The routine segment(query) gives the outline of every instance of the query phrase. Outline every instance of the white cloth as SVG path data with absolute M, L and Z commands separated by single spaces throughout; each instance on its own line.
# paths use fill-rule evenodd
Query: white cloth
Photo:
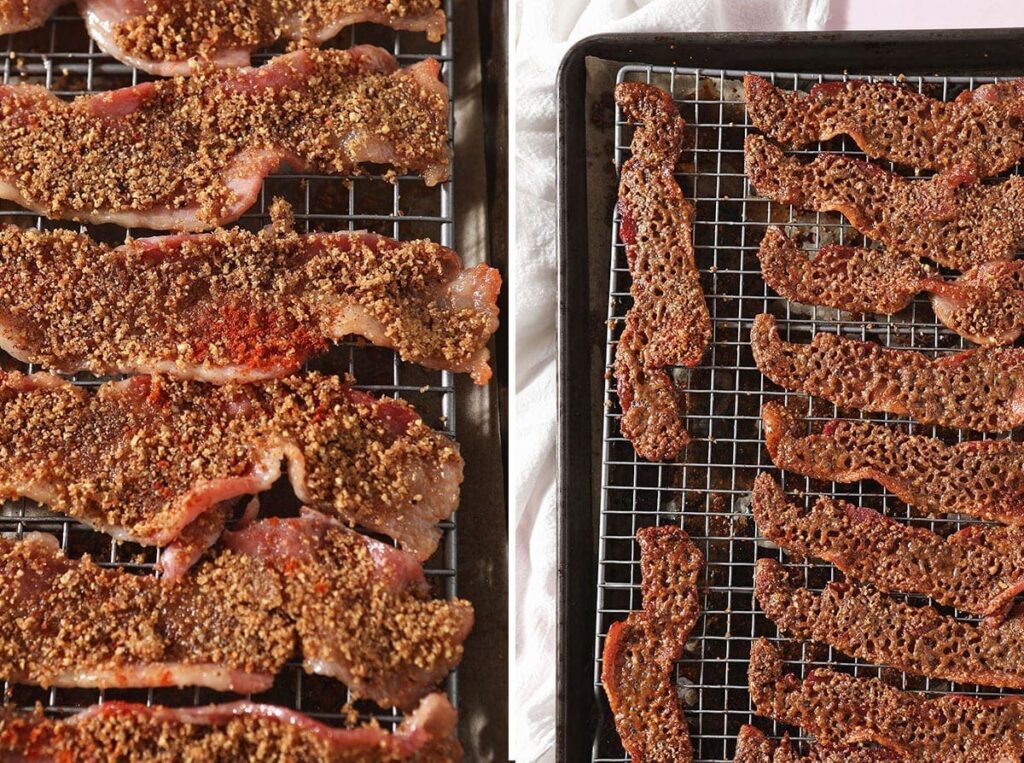
M 514 399 L 512 410 L 511 465 L 515 512 L 512 604 L 515 627 L 511 676 L 510 720 L 512 758 L 520 763 L 553 760 L 555 705 L 556 601 L 555 430 L 556 415 L 555 332 L 556 300 L 556 108 L 555 77 L 562 56 L 575 41 L 600 32 L 687 31 L 753 31 L 823 29 L 829 13 L 829 0 L 515 0 L 515 224 L 515 252 L 512 258 L 515 324 Z

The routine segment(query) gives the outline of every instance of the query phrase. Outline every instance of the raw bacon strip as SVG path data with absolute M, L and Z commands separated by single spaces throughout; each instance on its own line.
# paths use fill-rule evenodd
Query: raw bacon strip
M 431 694 L 391 734 L 375 725 L 341 729 L 327 726 L 295 710 L 245 701 L 194 708 L 175 708 L 113 701 L 93 706 L 68 719 L 55 719 L 14 711 L 0 713 L 0 755 L 6 760 L 43 761 L 97 760 L 152 761 L 204 761 L 222 763 L 275 759 L 321 763 L 360 761 L 364 763 L 456 763 L 462 759 L 462 749 L 455 735 L 457 714 L 444 694 Z
M 948 446 L 939 439 L 909 435 L 881 425 L 865 421 L 832 421 L 821 434 L 804 436 L 805 428 L 783 405 L 765 404 L 762 414 L 767 449 L 777 467 L 813 478 L 846 483 L 869 479 L 879 483 L 905 502 L 933 515 L 963 514 L 1016 526 L 1024 525 L 1024 444 L 1005 439 L 964 442 Z
M 37 85 L 0 86 L 0 127 L 5 149 L 0 157 L 0 196 L 50 218 L 158 229 L 205 230 L 235 220 L 255 202 L 264 178 L 282 163 L 304 170 L 336 174 L 357 173 L 365 163 L 387 164 L 399 171 L 419 171 L 430 186 L 449 177 L 448 89 L 438 80 L 439 64 L 431 59 L 400 70 L 390 53 L 369 45 L 345 50 L 304 50 L 281 56 L 260 68 L 218 71 L 206 66 L 192 77 L 154 82 L 64 102 Z
M 842 408 L 907 415 L 919 422 L 966 428 L 984 432 L 1008 431 L 1024 422 L 1024 350 L 1016 348 L 978 348 L 935 359 L 914 350 L 885 348 L 875 343 L 849 339 L 832 333 L 816 333 L 810 344 L 796 344 L 781 341 L 774 316 L 763 314 L 756 316 L 751 329 L 751 346 L 757 368 L 773 382 L 785 389 L 822 397 Z
M 981 184 L 968 168 L 953 170 L 925 181 L 913 181 L 888 172 L 868 162 L 834 154 L 821 154 L 808 164 L 787 156 L 761 135 L 749 135 L 745 142 L 746 173 L 757 193 L 772 200 L 812 211 L 836 211 L 842 213 L 856 229 L 898 253 L 928 259 L 960 271 L 987 262 L 1012 259 L 1024 242 L 1024 177 L 1012 177 L 996 185 Z
M 781 564 L 773 559 L 764 558 L 757 560 L 754 587 L 756 601 L 782 633 L 797 639 L 827 644 L 848 655 L 925 677 L 1006 688 L 1024 688 L 1024 634 L 1019 613 L 999 626 L 976 627 L 943 615 L 930 606 L 917 607 L 898 601 L 872 588 L 851 582 L 830 582 L 820 594 L 790 584 Z
M 976 266 L 954 281 L 948 281 L 927 271 L 918 261 L 891 251 L 830 245 L 823 248 L 811 258 L 777 227 L 769 227 L 758 250 L 763 276 L 767 284 L 786 299 L 805 304 L 831 307 L 852 312 L 892 314 L 907 307 L 918 292 L 931 292 L 934 312 L 943 324 L 970 341 L 983 345 L 1013 344 L 1024 328 L 1024 261 L 992 262 Z
M 228 536 L 226 546 L 174 584 L 96 565 L 87 557 L 77 561 L 64 557 L 52 536 L 31 535 L 25 542 L 0 541 L 0 591 L 10 616 L 0 622 L 0 674 L 5 680 L 49 686 L 98 687 L 202 686 L 241 693 L 266 691 L 296 648 L 301 652 L 307 672 L 337 678 L 359 695 L 385 706 L 411 707 L 457 665 L 473 621 L 473 609 L 467 601 L 430 599 L 422 567 L 414 556 L 356 533 L 318 513 L 306 509 L 299 519 L 261 521 Z
M 0 592 L 6 613 L 0 622 L 0 673 L 6 681 L 47 686 L 101 687 L 197 686 L 242 693 L 267 691 L 295 648 L 294 629 L 282 613 L 282 587 L 277 576 L 256 558 L 224 554 L 174 585 L 164 585 L 156 577 L 97 566 L 88 556 L 76 561 L 64 556 L 52 535 L 31 534 L 22 542 L 0 539 Z
M 225 545 L 231 552 L 258 559 L 279 574 L 283 601 L 282 610 L 293 625 L 307 672 L 337 678 L 357 693 L 385 706 L 410 707 L 462 660 L 463 644 L 474 623 L 473 607 L 464 600 L 429 599 L 423 568 L 415 556 L 349 531 L 316 511 L 303 509 L 301 518 L 257 522 L 242 531 L 225 535 Z
M 637 763 L 685 763 L 694 757 L 686 722 L 673 681 L 674 662 L 680 655 L 700 612 L 697 581 L 704 564 L 703 556 L 681 528 L 673 526 L 643 528 L 636 533 L 641 555 L 643 610 L 630 613 L 626 620 L 614 623 L 607 634 L 603 655 L 602 680 L 623 746 Z
M 188 75 L 192 61 L 208 61 L 220 67 L 248 66 L 253 49 L 267 46 L 282 38 L 306 46 L 323 44 L 352 24 L 367 22 L 385 25 L 397 30 L 425 32 L 431 41 L 439 42 L 446 32 L 447 21 L 439 0 L 78 0 L 79 9 L 85 19 L 88 32 L 102 50 L 120 61 L 160 76 Z
M 1024 82 L 1019 80 L 992 85 L 961 93 L 954 102 L 943 102 L 905 88 L 886 83 L 870 83 L 858 80 L 824 83 L 813 86 L 809 94 L 781 90 L 762 77 L 747 74 L 744 79 L 744 93 L 751 122 L 772 139 L 794 148 L 846 134 L 871 158 L 883 158 L 918 169 L 945 170 L 968 165 L 980 177 L 996 176 L 1024 156 Z
M 829 670 L 813 670 L 803 682 L 791 674 L 783 675 L 780 655 L 775 647 L 762 638 L 752 648 L 748 674 L 750 694 L 758 715 L 798 726 L 812 734 L 821 742 L 835 744 L 877 743 L 892 750 L 902 759 L 924 763 L 976 763 L 980 761 L 1018 761 L 1024 750 L 1024 704 L 1019 696 L 1009 696 L 986 700 L 960 695 L 946 695 L 929 701 L 920 694 L 900 691 L 876 679 L 856 678 Z
M 801 756 L 791 743 L 787 733 L 777 747 L 759 730 L 749 725 L 743 725 L 740 730 L 737 740 L 737 749 L 732 763 L 871 763 L 900 760 L 892 751 L 881 748 L 873 748 L 842 745 L 810 745 L 807 755 Z
M 175 540 L 189 524 L 217 503 L 267 490 L 280 476 L 282 460 L 287 459 L 289 477 L 297 496 L 311 507 L 394 538 L 423 559 L 433 553 L 441 534 L 434 523 L 449 517 L 457 506 L 463 463 L 456 443 L 427 427 L 409 404 L 352 390 L 335 377 L 308 372 L 265 384 L 216 386 L 145 376 L 105 384 L 92 393 L 46 373 L 32 376 L 11 372 L 0 374 L 0 495 L 30 498 L 118 537 L 149 545 L 163 545 Z
M 669 94 L 655 87 L 638 83 L 621 83 L 616 88 L 616 100 L 628 119 L 638 124 L 631 144 L 632 156 L 622 166 L 618 204 L 621 217 L 620 236 L 626 247 L 634 303 L 625 318 L 625 327 L 618 346 L 614 368 L 622 411 L 621 430 L 641 457 L 654 461 L 673 460 L 690 440 L 683 423 L 682 396 L 664 367 L 676 365 L 694 366 L 701 361 L 711 339 L 711 323 L 694 258 L 692 237 L 693 207 L 684 198 L 673 174 L 682 147 L 684 123 Z
M 218 383 L 260 381 L 292 374 L 331 341 L 355 333 L 378 345 L 396 349 L 403 359 L 436 368 L 467 372 L 481 385 L 491 377 L 486 343 L 497 327 L 499 273 L 485 265 L 465 270 L 456 252 L 426 240 L 405 242 L 365 233 L 297 234 L 288 227 L 256 234 L 238 228 L 214 233 L 138 239 L 115 249 L 93 242 L 87 235 L 64 231 L 43 232 L 10 226 L 0 228 L 0 347 L 21 360 L 62 372 L 88 371 L 98 375 L 118 373 L 158 373 Z
M 821 497 L 807 512 L 788 501 L 771 475 L 762 472 L 755 480 L 752 508 L 759 533 L 793 554 L 823 559 L 835 565 L 850 579 L 870 584 L 883 591 L 924 594 L 939 603 L 1000 621 L 1015 597 L 1024 590 L 1024 528 L 968 526 L 945 539 L 923 527 L 908 527 L 872 510 L 827 497 Z
M 9 34 L 35 28 L 43 24 L 58 6 L 62 5 L 62 0 L 0 0 L 0 34 Z

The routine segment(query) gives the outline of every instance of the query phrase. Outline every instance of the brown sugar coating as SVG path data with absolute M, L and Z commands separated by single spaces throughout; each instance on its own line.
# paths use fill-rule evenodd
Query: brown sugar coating
M 894 752 L 883 748 L 874 748 L 843 745 L 830 745 L 816 744 L 808 745 L 807 754 L 803 755 L 793 746 L 787 733 L 777 747 L 757 728 L 745 724 L 739 731 L 733 763 L 876 763 L 882 761 L 893 761 L 901 759 Z
M 144 61 L 186 61 L 190 59 L 216 60 L 223 51 L 240 48 L 248 50 L 269 45 L 282 37 L 304 44 L 318 44 L 338 34 L 342 28 L 356 23 L 373 22 L 399 29 L 426 32 L 430 40 L 438 42 L 446 32 L 446 19 L 439 0 L 245 0 L 241 2 L 225 0 L 149 0 L 113 10 L 111 0 L 79 0 L 86 14 L 91 11 L 112 24 L 111 36 L 117 49 L 123 56 Z
M 803 682 L 791 674 L 783 675 L 781 658 L 775 646 L 762 639 L 752 646 L 748 676 L 750 694 L 758 715 L 801 727 L 822 742 L 838 744 L 874 742 L 895 751 L 900 759 L 922 763 L 977 763 L 981 761 L 1017 761 L 1024 752 L 1024 705 L 1018 696 L 1009 696 L 986 700 L 962 695 L 946 695 L 929 701 L 920 693 L 899 691 L 876 679 L 858 678 L 829 670 L 813 670 Z
M 785 568 L 774 559 L 762 558 L 757 561 L 754 588 L 756 601 L 782 633 L 797 639 L 826 644 L 848 655 L 924 677 L 1006 688 L 1024 688 L 1024 626 L 1018 613 L 998 626 L 974 626 L 941 614 L 930 606 L 916 607 L 894 599 L 872 587 L 850 582 L 830 582 L 820 594 L 794 585 L 787 578 Z
M 300 519 L 266 520 L 225 538 L 229 550 L 259 559 L 279 574 L 283 601 L 282 609 L 294 629 L 307 672 L 339 678 L 359 696 L 366 696 L 383 706 L 411 707 L 458 664 L 474 618 L 472 606 L 465 600 L 430 599 L 422 567 L 413 556 L 349 531 L 316 512 L 305 511 Z
M 808 164 L 788 156 L 761 135 L 749 135 L 745 142 L 746 174 L 757 193 L 774 201 L 811 211 L 838 211 L 859 231 L 898 253 L 930 260 L 961 271 L 986 262 L 1012 259 L 1024 242 L 1024 178 L 1012 177 L 995 185 L 983 184 L 967 169 L 952 170 L 927 180 L 914 181 L 888 172 L 868 162 L 836 154 L 821 154 Z
M 5 149 L 0 159 L 0 196 L 55 219 L 108 222 L 158 229 L 202 230 L 233 221 L 256 200 L 263 178 L 282 162 L 311 171 L 336 174 L 357 173 L 365 162 L 388 164 L 399 172 L 420 171 L 431 185 L 447 178 L 449 166 L 447 89 L 437 80 L 438 64 L 429 60 L 401 70 L 392 56 L 379 48 L 361 46 L 348 50 L 305 50 L 282 56 L 257 69 L 224 70 L 203 67 L 191 77 L 159 81 L 64 102 L 37 85 L 11 85 L 0 88 L 0 123 Z
M 10 34 L 20 31 L 34 28 L 42 24 L 61 3 L 61 0 L 0 0 L 0 34 Z
M 760 245 L 758 254 L 765 282 L 786 299 L 804 304 L 830 307 L 851 312 L 891 314 L 904 309 L 918 292 L 931 292 L 934 312 L 943 324 L 970 341 L 983 345 L 1011 345 L 1024 329 L 1024 261 L 992 262 L 973 267 L 956 280 L 948 281 L 927 271 L 918 261 L 887 249 L 870 249 L 828 245 L 810 257 L 778 228 L 769 227 Z
M 779 227 L 768 227 L 759 247 L 758 255 L 764 280 L 774 290 L 786 299 L 808 305 L 826 306 L 851 312 L 892 314 L 906 307 L 920 290 L 927 275 L 923 267 L 914 259 L 887 250 L 863 249 L 833 245 L 825 246 L 811 257 L 804 252 Z
M 939 603 L 998 621 L 1024 586 L 1024 528 L 970 526 L 944 538 L 923 527 L 906 526 L 872 510 L 823 496 L 807 511 L 788 501 L 772 475 L 761 473 L 755 480 L 752 509 L 759 533 L 794 555 L 823 559 L 837 566 L 848 578 L 871 585 L 883 591 L 924 594 Z
M 462 759 L 462 750 L 455 736 L 457 713 L 444 695 L 432 694 L 391 733 L 374 725 L 351 728 L 331 728 L 295 710 L 245 701 L 194 708 L 176 708 L 111 701 L 91 707 L 69 719 L 56 719 L 10 710 L 0 715 L 0 753 L 36 760 L 115 760 L 124 763 L 173 763 L 180 761 L 203 761 L 207 763 L 234 763 L 241 760 L 273 763 L 456 763 Z
M 794 148 L 848 134 L 869 157 L 886 159 L 916 169 L 945 170 L 967 165 L 981 178 L 999 174 L 1024 157 L 1024 83 L 1016 81 L 984 86 L 961 94 L 955 101 L 945 102 L 896 85 L 856 80 L 816 84 L 808 94 L 779 89 L 762 77 L 747 74 L 744 79 L 744 94 L 751 123 L 772 139 Z
M 262 384 L 218 386 L 147 376 L 103 384 L 93 393 L 46 374 L 30 376 L 12 372 L 0 374 L 0 495 L 30 497 L 54 510 L 152 546 L 172 542 L 192 520 L 219 502 L 267 490 L 280 474 L 282 459 L 288 459 L 290 479 L 298 497 L 315 509 L 390 536 L 425 559 L 435 549 L 440 533 L 434 523 L 451 515 L 457 505 L 463 465 L 456 443 L 427 427 L 408 403 L 354 391 L 337 378 L 309 372 Z
M 694 210 L 675 181 L 674 170 L 682 148 L 684 124 L 668 92 L 640 83 L 620 83 L 615 90 L 616 100 L 628 120 L 638 124 L 633 137 L 630 158 L 621 167 L 618 206 L 621 215 L 620 236 L 626 247 L 633 303 L 625 318 L 625 330 L 616 355 L 615 372 L 624 416 L 620 426 L 641 457 L 651 460 L 672 460 L 690 440 L 682 421 L 680 395 L 670 377 L 662 370 L 667 366 L 693 366 L 700 362 L 711 340 L 711 323 L 694 256 L 692 233 Z M 629 415 L 632 406 L 640 408 L 638 414 Z
M 751 328 L 751 346 L 757 368 L 773 382 L 785 389 L 822 397 L 840 407 L 870 412 L 885 412 L 909 416 L 916 421 L 988 432 L 1008 431 L 1024 422 L 1024 350 L 1016 348 L 979 348 L 933 359 L 916 350 L 885 348 L 875 343 L 851 339 L 830 333 L 816 333 L 809 345 L 781 341 L 774 316 L 762 314 L 756 317 Z
M 643 528 L 636 533 L 641 555 L 643 610 L 630 613 L 626 620 L 614 623 L 607 634 L 603 655 L 602 680 L 623 746 L 637 763 L 684 763 L 694 758 L 686 722 L 673 681 L 674 666 L 699 615 L 700 609 L 697 582 L 704 564 L 703 556 L 681 528 L 673 526 Z
M 205 685 L 223 691 L 265 691 L 295 649 L 294 630 L 281 611 L 282 599 L 278 578 L 258 560 L 236 555 L 222 555 L 176 585 L 164 585 L 156 578 L 98 566 L 88 557 L 76 561 L 63 556 L 52 536 L 35 536 L 20 542 L 0 539 L 0 593 L 6 608 L 0 627 L 0 672 L 5 680 L 47 686 L 130 686 Z
M 963 514 L 1015 526 L 1024 525 L 1024 444 L 1007 439 L 964 442 L 948 446 L 940 439 L 906 434 L 895 429 L 867 421 L 832 421 L 821 434 L 806 435 L 806 427 L 781 405 L 768 403 L 762 411 L 766 445 L 773 462 L 780 468 L 813 478 L 846 483 L 869 479 L 879 483 L 903 501 L 933 515 Z
M 51 536 L 35 536 L 23 542 L 3 541 L 0 547 L 0 592 L 12 614 L 0 624 L 0 674 L 5 680 L 46 686 L 113 687 L 205 686 L 222 691 L 253 693 L 270 689 L 274 676 L 297 650 L 303 656 L 307 672 L 338 678 L 356 694 L 387 706 L 412 707 L 459 663 L 474 614 L 468 601 L 430 599 L 421 565 L 411 555 L 353 532 L 313 511 L 298 519 L 264 520 L 228 537 L 228 544 L 173 585 L 150 576 L 97 566 L 88 556 L 76 561 L 62 555 Z
M 328 341 L 357 333 L 380 345 L 394 348 L 406 360 L 437 368 L 470 372 L 482 384 L 489 378 L 487 341 L 497 327 L 497 295 L 501 276 L 487 265 L 465 271 L 456 252 L 426 240 L 403 242 L 363 233 L 299 234 L 290 229 L 252 233 L 238 228 L 207 234 L 134 240 L 114 250 L 73 231 L 42 232 L 9 226 L 0 228 L 0 346 L 22 360 L 65 373 L 85 370 L 100 375 L 119 373 L 159 373 L 214 382 L 247 382 L 292 374 L 311 356 L 326 349 Z

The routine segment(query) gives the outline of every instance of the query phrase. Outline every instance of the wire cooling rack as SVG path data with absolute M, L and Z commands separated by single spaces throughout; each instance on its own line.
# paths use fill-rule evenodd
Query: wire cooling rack
M 678 462 L 654 464 L 639 459 L 619 431 L 620 410 L 613 377 L 606 373 L 594 683 L 601 715 L 596 725 L 593 752 L 594 761 L 626 761 L 600 685 L 601 657 L 608 626 L 641 606 L 639 552 L 633 538 L 638 528 L 656 524 L 681 524 L 706 555 L 707 565 L 702 585 L 702 614 L 677 665 L 677 684 L 687 715 L 697 761 L 730 761 L 740 725 L 750 722 L 778 738 L 787 728 L 753 715 L 746 676 L 750 645 L 760 635 L 780 640 L 790 661 L 786 669 L 801 673 L 801 665 L 830 666 L 861 676 L 880 677 L 901 688 L 940 693 L 955 691 L 992 696 L 1009 693 L 915 677 L 847 657 L 825 646 L 799 645 L 781 636 L 754 603 L 752 585 L 755 559 L 766 556 L 782 560 L 814 591 L 841 575 L 827 563 L 794 560 L 758 536 L 750 512 L 750 491 L 756 474 L 767 469 L 780 479 L 790 499 L 801 504 L 824 492 L 881 510 L 891 516 L 947 534 L 973 520 L 924 518 L 872 483 L 841 484 L 814 481 L 775 470 L 762 443 L 759 411 L 766 400 L 783 400 L 807 412 L 810 425 L 844 415 L 828 403 L 781 391 L 757 371 L 749 347 L 749 328 L 756 314 L 768 311 L 777 317 L 783 339 L 804 343 L 821 330 L 896 347 L 911 347 L 938 354 L 962 349 L 964 342 L 939 324 L 923 296 L 896 316 L 858 316 L 788 303 L 768 289 L 762 280 L 756 251 L 767 224 L 777 224 L 807 241 L 810 249 L 832 242 L 863 246 L 869 243 L 836 214 L 804 214 L 757 197 L 743 173 L 743 140 L 753 129 L 746 118 L 742 100 L 742 71 L 629 66 L 620 69 L 617 81 L 647 81 L 671 92 L 686 122 L 689 141 L 676 175 L 685 196 L 696 205 L 695 239 L 697 259 L 713 324 L 713 343 L 702 363 L 691 371 L 676 369 L 689 392 L 686 425 L 694 440 Z M 613 220 L 606 362 L 610 373 L 622 320 L 631 303 L 625 249 L 619 242 L 617 213 Z M 962 91 L 995 79 L 945 77 L 878 78 L 949 100 Z M 783 88 L 806 90 L 819 82 L 841 80 L 856 76 L 759 72 Z M 978 436 L 965 432 L 913 424 L 907 419 L 882 414 L 874 419 L 954 442 Z M 618 167 L 628 157 L 632 128 L 616 110 L 615 159 Z M 839 139 L 794 152 L 806 160 L 824 149 L 864 156 L 851 140 Z M 925 597 L 906 597 L 910 602 L 927 603 Z
M 392 186 L 377 175 L 343 179 L 333 176 L 281 173 L 267 179 L 258 201 L 236 224 L 255 230 L 269 223 L 269 205 L 275 197 L 285 198 L 293 207 L 297 226 L 310 230 L 368 230 L 397 238 L 429 238 L 451 247 L 454 241 L 453 188 L 451 181 L 429 189 L 418 176 L 400 176 Z M 79 15 L 71 5 L 60 10 L 42 28 L 0 38 L 2 83 L 39 83 L 63 97 L 129 86 L 154 78 L 104 55 L 89 38 Z M 421 412 L 427 424 L 456 437 L 454 374 L 402 363 L 393 352 L 353 342 L 341 342 L 329 355 L 309 364 L 321 371 L 353 374 L 361 389 L 408 400 Z M 119 543 L 72 520 L 53 515 L 24 500 L 0 503 L 0 532 L 16 536 L 35 531 L 56 534 L 66 552 L 74 558 L 89 552 L 97 562 L 152 574 L 159 552 L 127 543 Z M 29 709 L 39 702 L 49 714 L 64 715 L 98 702 L 117 700 L 183 706 L 233 700 L 239 697 L 203 689 L 112 690 L 44 689 L 3 683 L 6 700 Z M 283 669 L 271 690 L 252 699 L 298 709 L 326 723 L 341 725 L 345 719 L 340 710 L 351 699 L 345 687 L 335 680 L 306 674 L 297 660 Z M 449 20 L 447 34 L 440 44 L 429 43 L 421 33 L 396 32 L 369 24 L 346 29 L 329 47 L 374 44 L 391 51 L 404 67 L 428 57 L 438 60 L 453 101 L 452 0 L 443 2 Z M 127 236 L 152 235 L 150 231 L 49 221 L 5 201 L 0 202 L 0 223 L 49 229 L 61 227 L 79 230 L 112 244 L 122 243 Z M 439 550 L 426 564 L 427 577 L 436 593 L 449 598 L 456 596 L 456 524 L 452 521 L 442 523 L 443 537 Z M 263 498 L 261 515 L 293 512 L 297 503 L 289 488 L 277 487 Z M 392 729 L 402 719 L 399 710 L 360 702 L 356 704 L 363 719 L 376 718 L 383 728 Z M 17 362 L 0 351 L 0 367 L 35 371 L 40 369 Z M 445 685 L 451 700 L 457 704 L 457 674 L 453 671 Z M 72 379 L 83 386 L 96 386 L 104 380 L 79 374 Z M 255 54 L 254 65 L 262 64 L 284 48 Z M 450 111 L 450 125 L 454 131 L 454 110 Z

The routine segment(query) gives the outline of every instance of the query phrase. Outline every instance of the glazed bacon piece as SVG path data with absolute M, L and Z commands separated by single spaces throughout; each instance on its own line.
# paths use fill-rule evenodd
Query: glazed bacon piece
M 638 124 L 633 137 L 630 158 L 622 166 L 619 189 L 620 237 L 626 246 L 633 303 L 625 318 L 625 328 L 618 342 L 614 370 L 623 415 L 619 427 L 641 457 L 654 461 L 673 460 L 690 440 L 683 421 L 682 393 L 665 370 L 667 366 L 693 366 L 700 362 L 711 340 L 711 323 L 694 258 L 692 231 L 694 209 L 684 198 L 673 174 L 682 148 L 684 124 L 668 92 L 642 83 L 621 83 L 615 89 L 616 100 L 628 120 Z
M 623 746 L 637 763 L 685 763 L 693 760 L 693 751 L 679 697 L 673 684 L 674 666 L 699 615 L 700 609 L 697 582 L 704 563 L 703 555 L 681 528 L 673 526 L 643 528 L 636 533 L 641 555 L 643 610 L 630 613 L 625 620 L 612 624 L 606 637 L 601 678 Z
M 0 0 L 0 34 L 10 34 L 42 26 L 56 8 L 62 4 L 62 0 Z
M 62 720 L 10 710 L 0 713 L 0 755 L 5 759 L 32 761 L 99 760 L 115 755 L 118 761 L 206 761 L 210 763 L 231 763 L 244 760 L 266 760 L 270 750 L 286 759 L 308 763 L 339 763 L 344 760 L 365 763 L 459 763 L 463 753 L 456 736 L 457 713 L 444 694 L 430 694 L 391 734 L 375 725 L 352 728 L 331 728 L 297 711 L 281 707 L 244 701 L 193 708 L 177 708 L 109 701 Z
M 895 521 L 871 509 L 856 506 L 828 497 L 821 497 L 806 511 L 787 501 L 778 483 L 766 472 L 755 479 L 752 507 L 758 532 L 793 555 L 822 559 L 835 565 L 849 579 L 869 584 L 883 591 L 923 594 L 944 605 L 990 618 L 989 624 L 1000 622 L 1016 596 L 1024 590 L 1024 528 L 971 525 L 945 538 L 923 527 L 911 527 Z
M 797 726 L 814 735 L 820 743 L 837 744 L 876 743 L 892 750 L 898 759 L 923 763 L 975 763 L 979 761 L 1017 761 L 1024 752 L 1024 702 L 1017 696 L 982 699 L 961 695 L 947 695 L 930 700 L 919 694 L 895 689 L 876 679 L 858 678 L 828 670 L 812 670 L 803 682 L 791 674 L 783 675 L 781 658 L 776 648 L 762 638 L 752 647 L 748 675 L 750 693 L 757 715 Z
M 856 229 L 900 254 L 929 260 L 962 271 L 986 262 L 1012 260 L 1024 241 L 1024 178 L 1015 176 L 995 185 L 982 184 L 968 168 L 951 171 L 927 180 L 915 181 L 890 173 L 868 162 L 836 154 L 822 154 L 806 165 L 784 153 L 761 135 L 749 135 L 745 142 L 746 173 L 757 193 L 773 201 L 812 211 L 836 211 L 842 213 Z
M 367 22 L 385 25 L 397 30 L 424 32 L 431 41 L 439 42 L 446 32 L 447 22 L 440 0 L 241 0 L 77 0 L 89 34 L 103 51 L 123 62 L 160 76 L 189 75 L 191 61 L 208 61 L 219 67 L 248 66 L 253 49 L 267 46 L 282 38 L 306 47 L 325 43 L 350 25 Z
M 1024 328 L 1024 261 L 986 263 L 972 268 L 956 280 L 948 281 L 928 271 L 915 259 L 887 250 L 828 245 L 810 257 L 778 227 L 768 228 L 758 250 L 764 282 L 786 299 L 804 304 L 830 307 L 851 312 L 893 314 L 907 307 L 915 295 L 921 292 L 930 293 L 934 313 L 947 327 L 972 342 L 982 345 L 1005 345 L 1014 343 Z
M 916 169 L 947 170 L 968 165 L 979 178 L 1000 174 L 1024 156 L 1024 80 L 985 85 L 962 93 L 950 103 L 888 83 L 870 83 L 858 80 L 817 84 L 807 93 L 781 90 L 762 77 L 748 74 L 744 78 L 744 94 L 751 123 L 773 140 L 794 148 L 848 134 L 869 157 L 887 159 Z
M 426 240 L 403 242 L 367 233 L 295 233 L 282 217 L 281 226 L 255 234 L 238 228 L 213 233 L 137 239 L 115 249 L 93 242 L 87 235 L 64 231 L 39 232 L 11 226 L 0 228 L 0 347 L 21 360 L 61 372 L 87 371 L 99 375 L 119 373 L 157 373 L 217 383 L 262 381 L 294 373 L 313 355 L 327 349 L 328 343 L 354 333 L 380 346 L 395 348 L 403 359 L 430 367 L 470 373 L 482 385 L 491 377 L 486 343 L 497 327 L 499 273 L 485 265 L 465 270 L 456 252 Z
M 1008 431 L 1024 422 L 1024 350 L 1016 348 L 978 348 L 935 359 L 914 350 L 885 348 L 875 343 L 849 339 L 832 333 L 816 333 L 810 344 L 796 344 L 781 341 L 774 316 L 763 314 L 756 316 L 751 329 L 751 346 L 757 368 L 773 382 L 785 389 L 822 397 L 842 408 L 907 415 L 919 422 L 966 428 L 982 432 Z
M 1024 444 L 1007 439 L 964 442 L 948 446 L 940 439 L 906 434 L 895 429 L 867 421 L 831 421 L 821 434 L 806 435 L 806 427 L 785 407 L 770 402 L 764 406 L 762 413 L 766 445 L 770 456 L 777 467 L 816 479 L 848 483 L 869 479 L 879 483 L 903 501 L 933 515 L 962 514 L 1015 526 L 1024 525 Z
M 62 555 L 53 536 L 33 534 L 23 542 L 0 540 L 0 592 L 11 615 L 0 624 L 0 674 L 5 680 L 48 686 L 117 688 L 121 687 L 200 686 L 241 693 L 264 692 L 297 649 L 308 673 L 335 677 L 357 694 L 385 706 L 411 707 L 459 664 L 474 611 L 468 601 L 431 599 L 422 568 L 415 556 L 354 532 L 308 508 L 299 519 L 261 521 L 228 536 L 225 546 L 175 583 L 98 566 L 87 556 L 75 561 Z
M 473 607 L 464 600 L 431 599 L 422 566 L 415 556 L 353 532 L 317 512 L 303 508 L 301 517 L 283 520 L 267 519 L 225 536 L 225 547 L 232 553 L 258 559 L 280 576 L 282 610 L 294 628 L 306 672 L 334 677 L 349 686 L 357 695 L 369 698 L 383 706 L 410 707 L 460 663 L 464 643 L 474 623 Z
M 787 733 L 777 747 L 758 729 L 749 725 L 743 725 L 738 735 L 736 752 L 733 758 L 733 763 L 877 763 L 881 761 L 893 761 L 901 759 L 891 751 L 883 748 L 874 748 L 845 745 L 810 745 L 807 755 L 800 755 L 791 743 Z
M 336 377 L 306 373 L 263 384 L 217 386 L 144 376 L 108 383 L 91 392 L 49 374 L 0 373 L 0 496 L 26 497 L 118 537 L 149 545 L 164 545 L 177 539 L 188 525 L 218 503 L 267 490 L 280 476 L 282 460 L 288 460 L 288 475 L 298 498 L 313 508 L 399 540 L 405 548 L 425 559 L 435 550 L 440 534 L 435 523 L 450 516 L 457 506 L 463 464 L 455 442 L 427 427 L 409 404 L 353 390 Z
M 797 639 L 827 644 L 848 655 L 924 677 L 1006 688 L 1024 688 L 1024 633 L 1019 612 L 998 626 L 974 626 L 943 615 L 930 606 L 917 607 L 898 601 L 870 587 L 846 581 L 828 583 L 820 594 L 792 585 L 780 563 L 768 557 L 757 560 L 754 585 L 755 598 L 762 609 L 783 633 Z
M 47 217 L 155 229 L 206 230 L 235 220 L 255 202 L 265 177 L 283 163 L 305 171 L 339 174 L 358 173 L 365 163 L 387 164 L 399 172 L 419 172 L 430 186 L 448 178 L 450 161 L 447 88 L 438 80 L 439 64 L 430 59 L 401 70 L 390 53 L 369 45 L 345 50 L 303 50 L 278 57 L 260 68 L 218 71 L 206 66 L 192 77 L 145 83 L 134 87 L 62 101 L 38 85 L 0 86 L 0 125 L 5 149 L 0 159 L 0 196 Z

